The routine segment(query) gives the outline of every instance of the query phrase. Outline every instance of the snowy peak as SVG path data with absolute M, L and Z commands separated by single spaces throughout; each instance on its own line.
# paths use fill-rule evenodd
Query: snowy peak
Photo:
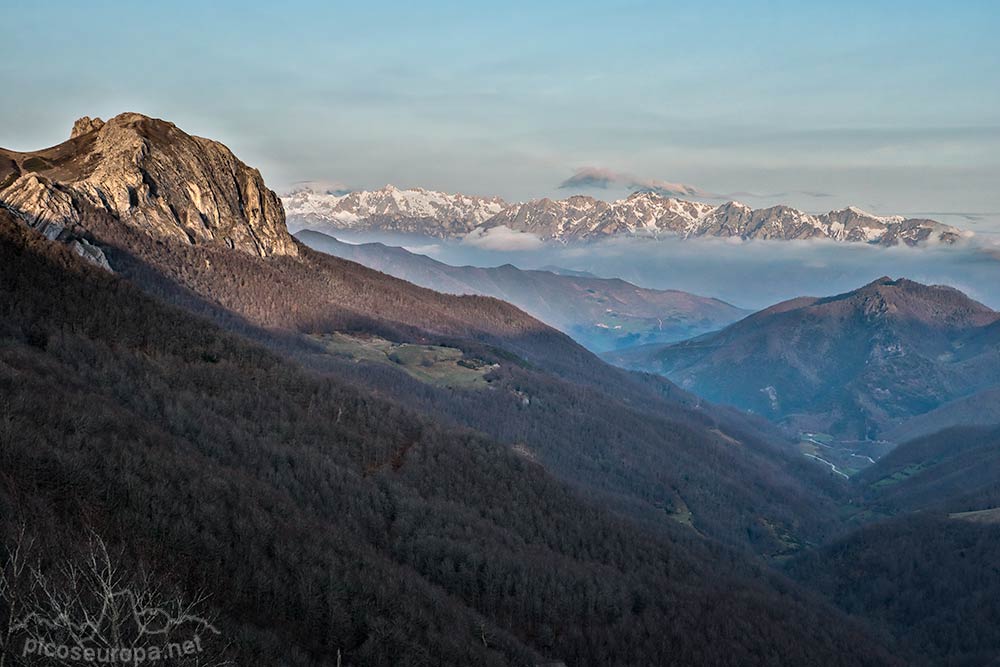
M 929 242 L 953 243 L 965 235 L 961 230 L 930 220 L 874 215 L 853 206 L 823 214 L 812 214 L 781 205 L 756 210 L 736 200 L 716 205 L 663 196 L 651 191 L 638 191 L 621 200 L 608 202 L 579 194 L 562 200 L 544 198 L 510 205 L 499 198 L 454 195 L 417 188 L 402 190 L 389 185 L 379 190 L 334 194 L 308 189 L 297 190 L 284 198 L 292 230 L 308 228 L 334 233 L 343 229 L 403 232 L 443 238 L 461 238 L 475 230 L 481 233 L 496 226 L 534 235 L 543 240 L 565 242 L 622 235 L 641 236 L 718 237 L 748 239 L 790 240 L 818 239 L 886 245 L 913 245 Z
M 401 189 L 390 184 L 378 190 L 349 192 L 345 194 L 329 193 L 309 187 L 299 189 L 283 197 L 292 231 L 308 227 L 333 230 L 338 229 L 374 229 L 386 231 L 423 233 L 443 237 L 467 233 L 507 207 L 507 203 L 499 197 L 480 197 L 457 194 L 453 195 L 421 188 Z

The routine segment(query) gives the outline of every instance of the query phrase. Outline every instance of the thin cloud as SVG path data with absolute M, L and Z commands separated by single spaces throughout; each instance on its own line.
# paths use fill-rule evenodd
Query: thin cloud
M 306 190 L 317 193 L 341 196 L 351 193 L 354 189 L 341 182 L 337 181 L 301 180 L 292 183 L 290 193 Z
M 665 196 L 682 196 L 708 198 L 720 198 L 721 196 L 706 191 L 692 185 L 649 179 L 642 179 L 632 175 L 607 169 L 595 167 L 582 167 L 559 185 L 559 189 L 607 189 L 613 187 L 622 187 L 635 191 L 652 192 Z
M 636 192 L 648 192 L 667 197 L 686 197 L 702 199 L 725 200 L 744 198 L 755 198 L 772 199 L 787 196 L 788 193 L 760 194 L 750 192 L 716 193 L 706 190 L 694 185 L 653 179 L 641 178 L 631 174 L 598 167 L 587 166 L 577 169 L 573 175 L 561 183 L 557 188 L 575 190 L 621 188 Z M 827 192 L 804 191 L 797 193 L 817 198 L 834 196 Z
M 530 233 L 513 230 L 503 225 L 486 229 L 478 228 L 463 237 L 462 244 L 492 251 L 513 251 L 534 250 L 543 246 L 544 242 L 537 236 Z

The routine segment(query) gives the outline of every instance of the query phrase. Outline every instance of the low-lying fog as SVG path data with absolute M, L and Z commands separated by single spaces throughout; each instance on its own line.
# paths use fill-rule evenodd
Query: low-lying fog
M 954 246 L 902 247 L 884 248 L 862 244 L 825 241 L 736 241 L 728 239 L 660 239 L 618 238 L 579 244 L 541 243 L 532 236 L 510 232 L 505 235 L 457 242 L 408 236 L 338 233 L 337 238 L 352 243 L 376 241 L 403 247 L 453 265 L 493 266 L 510 263 L 521 268 L 559 268 L 588 272 L 601 277 L 619 277 L 645 287 L 677 289 L 719 298 L 745 308 L 759 309 L 788 298 L 805 295 L 824 296 L 849 291 L 882 276 L 905 277 L 924 283 L 952 285 L 995 309 L 1000 308 L 1000 243 L 992 235 L 969 239 Z

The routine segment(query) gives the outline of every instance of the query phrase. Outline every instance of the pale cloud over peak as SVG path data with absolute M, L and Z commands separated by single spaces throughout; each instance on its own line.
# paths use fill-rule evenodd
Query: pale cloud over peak
M 503 225 L 486 229 L 478 228 L 463 237 L 462 244 L 492 251 L 511 251 L 534 250 L 541 247 L 545 244 L 539 237 L 527 232 L 513 230 Z
M 692 185 L 664 181 L 652 179 L 642 179 L 633 175 L 603 168 L 588 166 L 577 169 L 574 175 L 564 181 L 559 185 L 559 189 L 597 189 L 620 188 L 635 191 L 647 191 L 666 196 L 676 196 L 706 198 L 724 198 L 720 195 L 714 194 Z
M 348 194 L 354 190 L 342 182 L 336 181 L 307 180 L 297 181 L 291 184 L 290 191 L 295 192 L 304 190 L 313 192 L 333 195 L 338 196 Z
M 599 167 L 588 166 L 577 169 L 574 175 L 560 183 L 558 189 L 584 190 L 589 189 L 623 189 L 635 192 L 650 192 L 667 197 L 681 197 L 716 200 L 729 200 L 746 198 L 775 199 L 787 196 L 789 192 L 783 192 L 763 194 L 743 191 L 726 193 L 718 193 L 709 191 L 694 185 L 647 178 L 638 177 L 632 174 Z M 797 194 L 818 198 L 831 197 L 830 193 L 815 191 L 798 191 Z

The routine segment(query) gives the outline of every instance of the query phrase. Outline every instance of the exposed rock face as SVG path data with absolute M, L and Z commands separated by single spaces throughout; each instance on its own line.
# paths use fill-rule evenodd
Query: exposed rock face
M 71 195 L 34 173 L 26 173 L 17 178 L 11 186 L 0 192 L 0 199 L 4 206 L 17 213 L 32 227 L 40 231 L 51 240 L 56 238 L 66 226 L 71 226 L 79 222 L 79 214 L 73 203 Z
M 930 242 L 954 243 L 964 235 L 962 231 L 932 220 L 873 215 L 852 207 L 815 216 L 784 205 L 755 210 L 737 201 L 716 205 L 682 200 L 644 191 L 611 203 L 580 194 L 563 200 L 542 199 L 510 204 L 497 199 L 472 198 L 418 189 L 402 191 L 389 187 L 380 190 L 345 194 L 297 191 L 284 199 L 293 228 L 306 228 L 334 233 L 340 229 L 407 232 L 442 238 L 458 238 L 500 226 L 547 240 L 571 241 L 621 235 L 644 236 L 672 235 L 684 238 L 709 236 L 775 240 L 828 239 L 836 241 L 891 245 Z M 442 207 L 384 206 L 376 208 L 367 203 L 391 200 L 489 202 L 489 207 Z
M 104 125 L 104 121 L 99 118 L 95 118 L 91 119 L 89 116 L 85 116 L 75 121 L 72 129 L 70 138 L 72 139 L 90 132 L 98 130 Z
M 33 173 L 28 173 L 17 178 L 12 185 L 4 190 L 12 193 L 8 199 L 0 201 L 0 207 L 9 211 L 50 240 L 57 240 L 66 243 L 82 258 L 108 271 L 113 271 L 102 249 L 78 236 L 76 228 L 79 222 L 79 215 L 70 195 Z
M 55 147 L 32 153 L 1 152 L 0 179 L 0 195 L 0 202 L 36 227 L 66 227 L 79 223 L 85 206 L 103 210 L 119 220 L 153 235 L 193 244 L 219 244 L 257 256 L 297 255 L 297 247 L 287 230 L 282 205 L 276 194 L 266 188 L 260 173 L 238 160 L 228 148 L 217 142 L 186 134 L 173 124 L 134 113 L 124 113 L 103 123 L 98 119 L 83 118 L 75 123 L 71 140 Z
M 102 250 L 98 247 L 85 239 L 72 239 L 69 245 L 73 251 L 86 260 L 108 271 L 113 271 Z

